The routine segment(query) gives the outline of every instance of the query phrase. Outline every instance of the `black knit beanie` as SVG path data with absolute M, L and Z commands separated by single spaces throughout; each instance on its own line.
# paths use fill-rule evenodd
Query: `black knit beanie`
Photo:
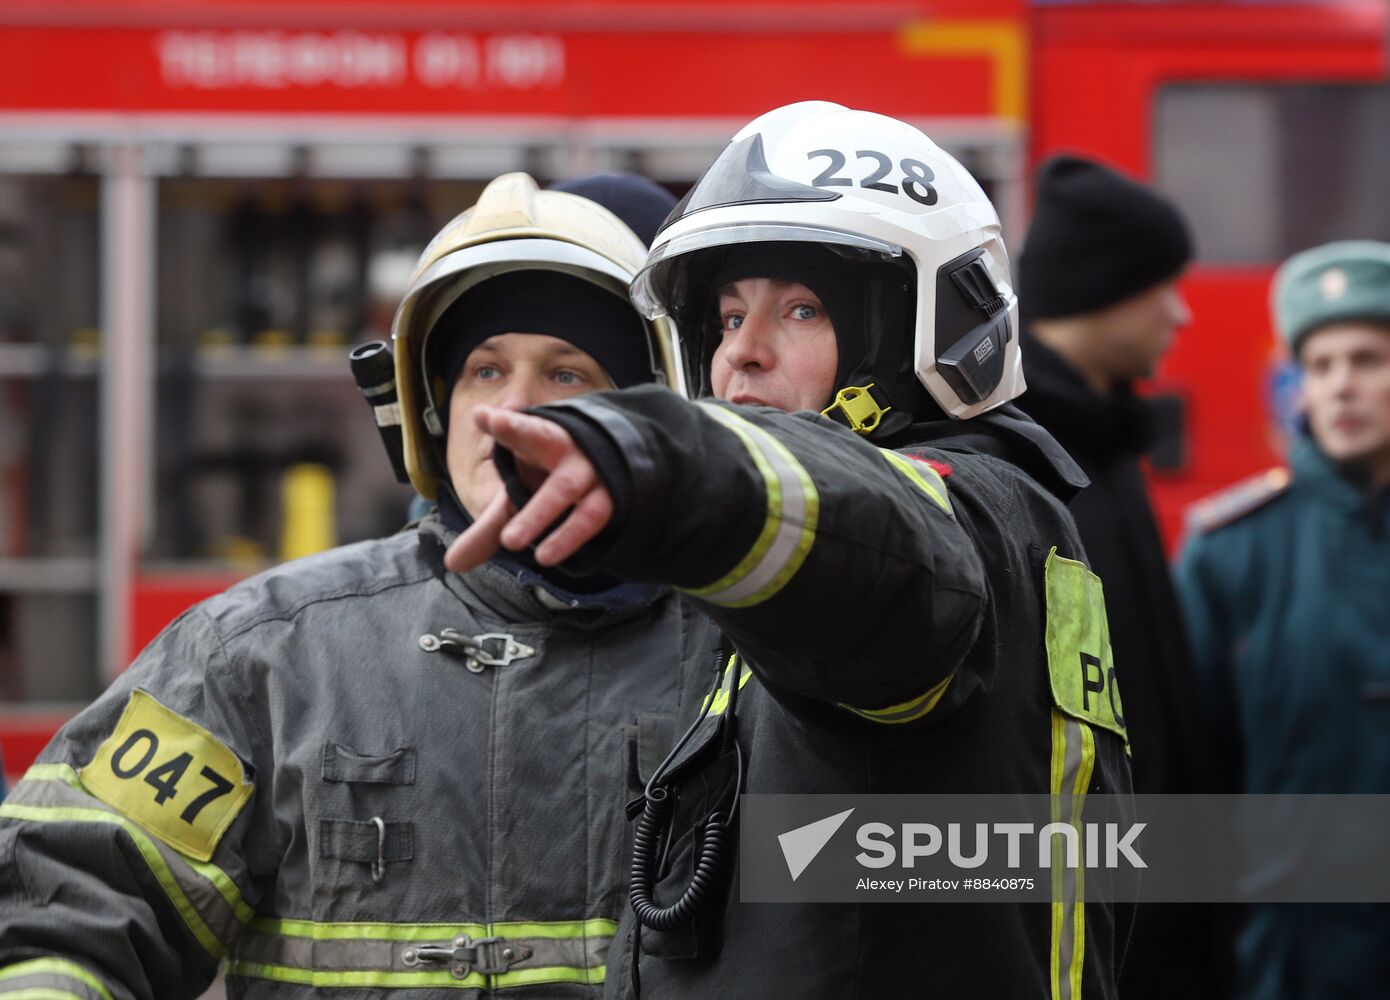
M 1019 258 L 1019 307 L 1027 318 L 1052 318 L 1080 315 L 1104 308 L 1177 276 L 1194 255 L 1189 229 L 1175 205 L 1156 192 L 1099 163 L 1066 154 L 1049 159 L 1039 169 L 1035 213 Z
M 488 338 L 508 332 L 549 335 L 568 342 L 586 352 L 600 364 L 617 387 L 622 388 L 655 380 L 644 322 L 627 300 L 586 280 L 558 271 L 530 269 L 508 272 L 485 281 L 463 294 L 443 312 L 431 333 L 431 372 L 443 376 L 446 398 L 471 351 Z
M 599 173 L 565 180 L 553 185 L 552 190 L 579 195 L 597 203 L 610 210 L 631 228 L 645 246 L 649 247 L 656 234 L 676 203 L 676 198 L 666 189 L 647 178 L 631 174 Z
M 868 279 L 867 266 L 840 256 L 822 245 L 811 243 L 783 242 L 769 243 L 755 242 L 734 246 L 723 255 L 711 281 L 713 308 L 717 311 L 717 291 L 725 285 L 744 278 L 765 278 L 803 284 L 819 298 L 836 332 L 837 354 L 836 388 L 841 387 L 855 366 L 864 358 L 869 346 L 864 335 L 865 318 L 861 313 L 861 291 Z M 709 358 L 719 341 L 717 332 L 707 338 L 704 370 L 708 370 Z M 712 320 L 717 331 L 718 319 L 716 314 Z

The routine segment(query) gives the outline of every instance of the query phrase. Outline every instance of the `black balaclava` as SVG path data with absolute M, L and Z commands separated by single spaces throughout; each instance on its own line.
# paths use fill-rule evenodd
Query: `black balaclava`
M 431 337 L 439 362 L 428 369 L 443 375 L 444 399 L 437 401 L 438 413 L 447 426 L 447 398 L 471 350 L 488 337 L 507 332 L 544 333 L 571 342 L 596 359 L 619 388 L 654 381 L 656 365 L 645 324 L 627 300 L 584 280 L 561 272 L 530 269 L 500 275 L 471 288 L 442 314 Z M 614 213 L 647 246 L 676 200 L 668 191 L 643 177 L 623 174 L 594 174 L 562 182 L 553 189 L 587 198 Z M 503 551 L 491 560 L 517 575 L 523 583 L 540 584 L 563 599 L 582 594 L 585 599 L 569 603 L 594 607 L 618 606 L 650 599 L 653 587 L 625 584 L 601 574 L 576 579 L 553 567 L 539 567 L 529 553 Z M 437 460 L 444 471 L 438 492 L 439 515 L 446 525 L 462 532 L 472 520 L 456 499 L 444 459 L 442 442 L 437 442 Z M 455 326 L 452 336 L 435 337 Z
M 464 293 L 443 312 L 430 333 L 427 357 L 436 396 L 436 410 L 447 431 L 450 393 L 471 352 L 485 340 L 503 333 L 547 334 L 572 344 L 595 358 L 619 389 L 653 380 L 652 362 L 645 324 L 627 301 L 585 279 L 555 271 L 533 269 L 508 272 L 487 280 Z M 449 526 L 462 530 L 472 521 L 458 501 L 446 474 L 438 496 L 442 516 Z M 437 461 L 447 470 L 444 441 L 436 439 Z
M 944 413 L 917 379 L 914 360 L 916 288 L 910 266 L 878 257 L 848 256 L 822 245 L 803 242 L 747 243 L 720 251 L 703 266 L 708 279 L 693 278 L 691 288 L 692 306 L 676 317 L 678 325 L 695 322 L 702 382 L 708 388 L 711 358 L 720 338 L 717 289 L 730 282 L 754 276 L 801 283 L 814 292 L 823 304 L 835 330 L 838 351 L 835 389 L 872 384 L 893 409 L 873 436 L 877 440 L 915 422 L 946 418 Z

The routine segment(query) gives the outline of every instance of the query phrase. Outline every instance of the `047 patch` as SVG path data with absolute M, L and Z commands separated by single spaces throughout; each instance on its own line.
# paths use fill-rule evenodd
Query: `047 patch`
M 199 861 L 209 861 L 227 828 L 244 807 L 255 788 L 246 778 L 241 761 L 226 745 L 202 727 L 167 708 L 147 692 L 136 690 L 131 696 L 117 726 L 79 775 L 88 791 L 177 850 Z
M 1046 601 L 1046 644 L 1052 693 L 1057 707 L 1067 714 L 1113 732 L 1128 740 L 1122 703 L 1116 678 L 1101 580 L 1084 563 L 1060 557 L 1055 547 L 1049 553 L 1044 569 Z

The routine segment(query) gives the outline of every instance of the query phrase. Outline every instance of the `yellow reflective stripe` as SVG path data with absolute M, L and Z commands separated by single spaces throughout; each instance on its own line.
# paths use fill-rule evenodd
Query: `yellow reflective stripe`
M 257 917 L 250 923 L 253 930 L 289 937 L 297 937 L 318 940 L 363 940 L 367 939 L 401 941 L 433 938 L 450 939 L 465 933 L 469 938 L 490 936 L 484 924 L 416 924 L 347 922 L 335 923 L 298 920 L 281 920 Z
M 349 922 L 325 922 L 257 917 L 251 921 L 252 929 L 267 933 L 321 940 L 357 940 L 368 939 L 402 941 L 430 938 L 452 938 L 464 933 L 470 937 L 504 936 L 566 939 L 614 936 L 617 928 L 616 922 L 602 918 L 579 921 L 500 923 L 489 925 L 472 923 L 464 924 L 427 923 L 423 924 Z
M 720 715 L 726 710 L 730 696 L 731 673 L 738 659 L 738 653 L 730 655 L 723 672 L 714 691 L 704 697 L 700 711 L 705 713 L 707 706 L 709 715 Z M 739 676 L 739 686 L 740 690 L 747 684 L 752 675 L 751 669 L 744 665 Z
M 1084 966 L 1085 934 L 1085 867 L 1083 863 L 1076 868 L 1076 904 L 1072 918 L 1074 922 L 1073 935 L 1074 943 L 1070 971 L 1071 997 L 1076 1000 L 1082 996 L 1082 981 Z M 1073 791 L 1075 796 L 1071 824 L 1084 834 L 1082 811 L 1094 768 L 1095 756 L 1095 734 L 1090 726 L 1082 723 L 1073 723 L 1080 735 L 1081 749 L 1081 765 L 1078 771 Z
M 249 934 L 238 941 L 238 952 L 229 962 L 230 975 L 328 987 L 423 988 L 430 986 L 492 988 L 539 983 L 601 984 L 606 974 L 602 959 L 618 926 L 606 917 L 575 921 L 534 921 L 481 924 L 316 923 L 312 921 L 258 918 L 252 922 Z M 581 954 L 594 965 L 537 964 L 491 975 L 472 971 L 462 980 L 438 966 L 407 969 L 393 968 L 394 957 L 383 967 L 380 952 L 365 955 L 365 961 L 356 967 L 342 957 L 320 951 L 331 943 L 348 946 L 451 941 L 462 934 L 470 938 L 487 938 L 539 948 L 549 941 L 582 945 Z M 276 941 L 313 942 L 313 951 L 276 946 Z
M 175 877 L 150 837 L 135 823 L 116 813 L 95 809 L 24 806 L 7 802 L 0 806 L 0 817 L 20 819 L 36 822 L 77 822 L 116 825 L 128 834 L 189 929 L 204 948 L 218 960 L 226 956 L 226 949 L 207 926 L 194 906 L 179 886 Z
M 925 692 L 906 702 L 880 709 L 860 709 L 843 703 L 837 706 L 867 720 L 884 725 L 894 725 L 912 722 L 922 718 L 933 710 L 944 695 L 954 675 L 954 671 Z
M 63 782 L 80 791 L 86 791 L 75 769 L 64 763 L 55 764 L 34 764 L 25 773 L 22 780 L 54 780 Z
M 881 449 L 880 453 L 893 465 L 924 492 L 927 496 L 947 513 L 953 516 L 953 509 L 948 498 L 948 492 L 944 479 L 930 466 L 894 451 Z
M 42 958 L 20 962 L 0 970 L 0 982 L 11 979 L 37 975 L 62 976 L 78 981 L 87 986 L 105 1000 L 112 1000 L 111 994 L 100 980 L 85 968 L 70 960 L 58 958 Z
M 1051 877 L 1052 897 L 1050 967 L 1051 1000 L 1080 1000 L 1084 965 L 1085 926 L 1084 867 L 1084 826 L 1082 818 L 1086 795 L 1094 770 L 1096 745 L 1094 733 L 1089 725 L 1055 710 L 1051 714 L 1051 736 L 1052 750 L 1050 764 L 1051 822 L 1065 822 L 1076 828 L 1081 837 L 1083 863 L 1074 868 L 1067 867 L 1065 850 L 1054 850 Z
M 282 966 L 233 960 L 227 964 L 227 975 L 320 987 L 435 988 L 456 988 L 479 989 L 486 985 L 486 978 L 478 973 L 470 973 L 464 978 L 456 978 L 448 971 L 394 972 L 372 971 L 332 971 L 308 970 Z
M 617 922 L 608 919 L 596 918 L 580 922 L 547 922 L 497 923 L 490 925 L 489 936 L 517 937 L 529 937 L 567 939 L 603 937 L 613 937 L 617 929 Z
M 199 875 L 213 885 L 233 910 L 238 920 L 245 925 L 253 919 L 254 911 L 244 900 L 234 881 L 218 866 L 209 862 L 198 861 L 180 853 L 180 857 Z M 66 763 L 33 765 L 25 772 L 22 781 L 59 781 L 85 794 L 89 794 L 75 769 Z
M 447 971 L 394 972 L 352 971 L 319 971 L 232 960 L 227 965 L 227 975 L 327 988 L 335 987 L 384 988 L 447 988 L 480 989 L 487 987 L 487 978 L 479 973 L 470 973 L 460 980 Z M 558 967 L 519 970 L 494 976 L 494 989 L 520 986 L 558 983 L 600 985 L 606 981 L 606 966 L 598 966 L 590 969 Z
M 819 510 L 819 494 L 810 476 L 791 452 L 778 439 L 732 412 L 710 404 L 698 404 L 742 440 L 764 482 L 768 511 L 764 525 L 750 550 L 725 576 L 706 586 L 681 591 L 720 606 L 740 608 L 759 604 L 778 593 L 801 567 L 814 542 Z
M 723 715 L 724 709 L 728 708 L 728 686 L 723 686 L 714 692 L 714 702 L 709 708 L 710 715 Z M 745 667 L 738 676 L 738 690 L 743 691 L 745 685 L 753 675 L 752 671 Z M 709 701 L 709 695 L 705 694 L 705 701 Z M 701 705 L 701 709 L 706 708 Z
M 499 974 L 495 978 L 495 988 L 499 989 L 508 987 L 557 983 L 600 985 L 606 981 L 606 966 L 602 965 L 587 969 L 562 967 L 527 969 Z
M 1065 918 L 1062 882 L 1064 868 L 1055 861 L 1058 854 L 1054 853 L 1051 874 L 1051 922 L 1049 968 L 1050 991 L 1052 1000 L 1059 1000 L 1062 994 L 1060 987 L 1061 977 L 1063 929 Z M 1055 823 L 1061 821 L 1060 794 L 1062 790 L 1066 743 L 1064 720 L 1057 712 L 1053 711 L 1051 715 L 1050 808 L 1050 822 Z
M 40 987 L 36 987 L 10 991 L 0 989 L 0 994 L 9 1000 L 87 1000 L 84 997 L 64 990 Z

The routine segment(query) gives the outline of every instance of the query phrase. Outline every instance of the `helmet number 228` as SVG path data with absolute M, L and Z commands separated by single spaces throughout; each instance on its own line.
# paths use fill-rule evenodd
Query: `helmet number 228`
M 915 201 L 928 206 L 936 204 L 939 195 L 932 182 L 935 178 L 934 171 L 925 163 L 917 159 L 905 158 L 898 164 L 903 174 L 902 191 Z M 834 149 L 817 149 L 807 153 L 807 159 L 829 158 L 829 165 L 811 181 L 813 187 L 840 187 L 855 186 L 852 179 L 838 175 L 847 162 L 846 154 Z M 876 168 L 857 182 L 859 187 L 896 194 L 900 191 L 897 185 L 882 181 L 892 170 L 893 162 L 889 156 L 877 150 L 859 150 L 854 154 L 858 159 L 874 161 Z

